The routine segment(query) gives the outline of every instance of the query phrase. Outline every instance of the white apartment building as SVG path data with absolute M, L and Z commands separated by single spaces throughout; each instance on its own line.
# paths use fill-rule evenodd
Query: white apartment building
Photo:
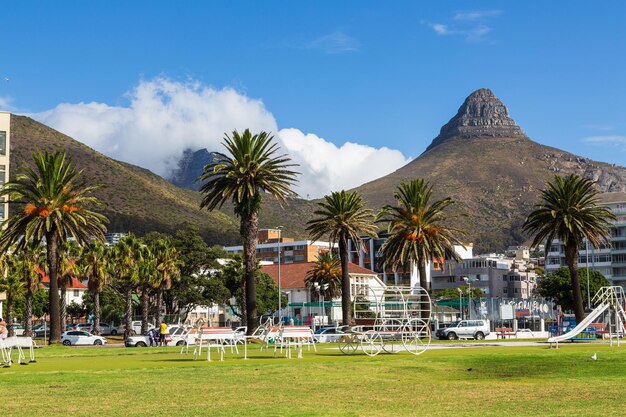
M 626 193 L 622 192 L 600 194 L 601 203 L 610 208 L 617 218 L 611 229 L 610 244 L 595 248 L 586 241 L 579 247 L 578 269 L 588 268 L 599 271 L 603 275 L 614 285 L 626 287 Z M 547 255 L 545 266 L 546 272 L 553 272 L 562 266 L 566 266 L 565 259 L 564 247 L 561 241 L 555 240 L 552 244 Z
M 0 185 L 2 185 L 9 180 L 9 166 L 10 134 L 10 129 L 11 113 L 0 111 Z M 8 205 L 3 198 L 0 202 L 0 222 L 6 220 L 8 215 Z

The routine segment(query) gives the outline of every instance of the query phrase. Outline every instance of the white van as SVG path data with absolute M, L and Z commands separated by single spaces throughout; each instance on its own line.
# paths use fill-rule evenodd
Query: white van
M 436 335 L 439 339 L 457 340 L 461 338 L 472 338 L 478 340 L 484 339 L 490 332 L 489 325 L 486 320 L 461 320 L 451 323 L 448 327 L 437 330 Z

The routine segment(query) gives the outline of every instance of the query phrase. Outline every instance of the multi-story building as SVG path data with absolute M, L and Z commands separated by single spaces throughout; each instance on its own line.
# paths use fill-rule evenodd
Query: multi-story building
M 10 128 L 11 114 L 7 112 L 0 112 L 0 186 L 9 180 L 9 174 Z M 6 220 L 8 213 L 8 205 L 3 197 L 0 201 L 0 222 Z
M 626 193 L 622 192 L 600 194 L 601 203 L 609 207 L 616 216 L 616 220 L 611 228 L 610 244 L 602 244 L 599 248 L 595 248 L 585 240 L 579 249 L 578 267 L 596 270 L 606 277 L 612 284 L 626 288 Z M 562 241 L 554 240 L 548 252 L 545 265 L 547 273 L 556 270 L 562 266 L 566 266 L 564 248 Z
M 443 264 L 434 266 L 431 271 L 432 290 L 440 290 L 452 288 L 458 288 L 462 286 L 480 288 L 487 297 L 526 299 L 531 297 L 536 284 L 536 275 L 534 271 L 534 264 L 530 263 L 528 257 L 528 251 L 520 250 L 515 258 L 507 258 L 502 255 L 493 254 L 467 258 L 459 262 L 447 261 Z
M 262 229 L 258 231 L 257 260 L 266 262 L 279 263 L 279 251 L 280 253 L 280 264 L 286 264 L 308 262 L 316 262 L 319 254 L 330 250 L 337 247 L 328 242 L 305 240 L 296 241 L 292 238 L 286 237 L 282 237 L 282 230 L 278 229 Z M 224 248 L 226 252 L 234 254 L 239 254 L 243 253 L 243 246 L 230 246 Z
M 127 235 L 127 233 L 120 233 L 115 232 L 111 233 L 105 233 L 106 244 L 109 245 L 116 245 L 118 244 L 120 239 Z

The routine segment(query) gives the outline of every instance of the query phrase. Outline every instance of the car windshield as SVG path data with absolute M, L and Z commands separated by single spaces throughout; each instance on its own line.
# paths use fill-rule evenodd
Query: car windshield
M 448 327 L 457 327 L 459 325 L 460 321 L 455 321 L 451 323 L 450 324 Z

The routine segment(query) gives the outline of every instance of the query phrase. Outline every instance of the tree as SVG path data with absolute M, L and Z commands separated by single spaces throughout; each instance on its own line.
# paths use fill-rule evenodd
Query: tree
M 323 201 L 318 203 L 319 208 L 314 213 L 317 217 L 307 222 L 307 228 L 312 240 L 318 240 L 324 236 L 328 236 L 331 243 L 338 243 L 342 275 L 342 313 L 344 325 L 352 325 L 352 303 L 350 291 L 350 281 L 348 267 L 348 241 L 351 240 L 356 246 L 363 247 L 361 235 L 376 236 L 376 227 L 373 223 L 374 217 L 372 210 L 366 208 L 361 196 L 356 192 L 347 192 L 343 190 L 326 196 Z
M 112 252 L 113 265 L 116 282 L 122 290 L 124 298 L 125 308 L 124 320 L 125 324 L 125 330 L 124 335 L 125 339 L 132 335 L 133 299 L 132 298 L 133 294 L 139 282 L 139 265 L 142 260 L 142 243 L 134 234 L 128 234 L 119 240 L 118 244 L 114 248 Z
M 246 315 L 244 299 L 244 291 L 242 279 L 245 269 L 241 256 L 235 255 L 224 267 L 218 274 L 219 282 L 228 290 L 225 293 L 215 282 L 212 291 L 217 295 L 222 299 L 216 299 L 215 302 L 228 304 L 234 314 L 241 318 L 242 322 L 246 325 Z M 272 278 L 268 275 L 260 271 L 258 262 L 255 269 L 255 277 L 258 299 L 258 311 L 262 314 L 272 314 L 278 310 L 278 289 Z M 237 305 L 240 309 L 230 303 L 230 298 L 235 298 Z M 283 296 L 282 302 L 284 306 L 287 302 L 287 299 Z
M 179 267 L 182 265 L 182 261 L 178 258 L 178 251 L 173 245 L 170 239 L 159 239 L 154 243 L 152 252 L 155 258 L 155 263 L 156 275 L 154 281 L 154 287 L 157 295 L 156 310 L 156 322 L 160 324 L 163 292 L 170 289 L 173 281 L 180 277 L 180 271 Z
M 312 288 L 317 283 L 320 289 L 320 293 L 327 299 L 335 298 L 341 294 L 341 267 L 339 259 L 335 257 L 333 253 L 329 251 L 330 252 L 323 252 L 318 255 L 316 264 L 306 273 L 305 282 L 308 288 Z
M 38 244 L 31 243 L 20 250 L 18 254 L 22 260 L 22 264 L 24 275 L 25 291 L 26 289 L 25 299 L 24 326 L 25 324 L 24 336 L 33 337 L 32 327 L 33 329 L 33 315 L 41 316 L 41 314 L 36 314 L 34 310 L 34 300 L 35 294 L 40 288 L 42 278 L 37 268 L 40 268 L 40 262 L 45 258 L 45 249 Z
M 387 231 L 389 235 L 381 248 L 384 262 L 389 265 L 395 270 L 399 267 L 410 267 L 416 264 L 420 277 L 420 286 L 428 291 L 426 267 L 428 261 L 451 258 L 455 260 L 460 260 L 454 249 L 454 244 L 462 244 L 454 234 L 465 234 L 461 230 L 445 225 L 446 221 L 453 217 L 444 211 L 454 203 L 451 197 L 431 202 L 432 194 L 432 186 L 422 179 L 416 179 L 399 185 L 393 196 L 397 202 L 397 206 L 386 205 L 378 215 L 378 221 L 388 223 Z
M 141 294 L 141 334 L 145 335 L 148 330 L 149 306 L 149 298 L 151 290 L 155 289 L 160 284 L 158 279 L 159 275 L 156 266 L 156 259 L 150 248 L 143 244 L 142 244 L 139 255 L 140 259 L 138 266 L 138 284 Z
M 71 287 L 72 284 L 78 273 L 78 269 L 76 263 L 76 259 L 78 248 L 74 242 L 67 241 L 60 245 L 59 256 L 59 268 L 58 285 L 60 289 L 60 322 L 62 331 L 65 331 L 67 311 L 67 288 Z
M 545 298 L 552 301 L 557 304 L 561 305 L 563 310 L 570 311 L 574 309 L 572 283 L 569 269 L 565 266 L 555 271 L 548 274 L 537 283 L 536 293 Z M 589 272 L 589 293 L 592 298 L 599 290 L 602 287 L 610 285 L 609 281 L 599 272 L 591 269 Z M 581 292 L 583 302 L 587 303 L 587 269 L 581 269 L 579 272 L 579 289 Z
M 598 192 L 594 187 L 593 181 L 572 174 L 563 178 L 555 176 L 553 182 L 547 183 L 547 188 L 542 191 L 542 202 L 535 206 L 535 210 L 529 214 L 524 224 L 524 231 L 536 235 L 531 246 L 536 247 L 540 244 L 545 242 L 545 249 L 546 257 L 554 240 L 558 239 L 563 243 L 565 252 L 565 260 L 570 273 L 573 291 L 573 306 L 577 322 L 581 322 L 584 317 L 584 310 L 578 274 L 579 247 L 583 244 L 585 238 L 596 248 L 603 243 L 608 243 L 608 239 L 611 222 L 615 217 L 608 207 L 598 205 Z
M 379 221 L 388 223 L 387 231 L 388 236 L 381 248 L 383 261 L 395 271 L 400 267 L 411 269 L 413 265 L 417 266 L 420 279 L 420 286 L 429 291 L 426 267 L 429 261 L 444 259 L 461 260 L 454 248 L 454 244 L 461 244 L 454 234 L 465 234 L 460 230 L 444 224 L 452 217 L 444 211 L 454 203 L 450 197 L 432 202 L 432 186 L 421 178 L 400 184 L 394 194 L 398 206 L 385 205 L 377 216 Z M 427 295 L 423 294 L 422 302 L 428 302 Z
M 22 275 L 22 268 L 20 259 L 16 255 L 10 254 L 5 254 L 0 257 L 0 292 L 4 292 L 6 296 L 6 307 L 7 311 L 6 318 L 8 333 L 9 336 L 14 336 L 13 321 L 14 323 L 14 303 L 18 297 L 23 296 L 25 288 L 24 281 Z
M 100 320 L 101 316 L 100 301 L 100 295 L 109 281 L 110 273 L 109 263 L 112 252 L 102 242 L 96 241 L 89 241 L 81 250 L 81 254 L 79 258 L 80 267 L 88 281 L 88 289 L 93 298 L 93 308 L 94 316 L 93 333 L 100 336 Z
M 228 154 L 216 153 L 215 161 L 205 166 L 200 180 L 205 182 L 200 191 L 204 194 L 201 207 L 211 211 L 222 207 L 225 202 L 230 201 L 234 204 L 234 212 L 240 219 L 240 235 L 242 239 L 245 268 L 245 292 L 248 332 L 252 333 L 258 325 L 255 273 L 256 267 L 256 253 L 258 226 L 258 215 L 261 205 L 263 193 L 269 193 L 283 203 L 287 198 L 297 196 L 290 188 L 295 182 L 296 172 L 290 169 L 295 165 L 289 163 L 290 159 L 286 155 L 276 156 L 278 145 L 265 131 L 253 136 L 247 128 L 242 135 L 233 130 L 232 138 L 225 134 L 224 143 Z
M 17 210 L 4 222 L 4 228 L 0 237 L 0 252 L 6 252 L 9 247 L 15 244 L 18 251 L 29 244 L 38 244 L 45 238 L 46 244 L 48 271 L 50 279 L 49 298 L 50 322 L 50 343 L 60 343 L 60 320 L 58 282 L 59 262 L 59 244 L 72 237 L 80 243 L 93 239 L 104 240 L 106 217 L 91 210 L 90 207 L 98 205 L 99 201 L 90 194 L 98 187 L 87 185 L 79 180 L 82 171 L 77 171 L 63 153 L 56 152 L 51 154 L 38 152 L 33 155 L 35 169 L 25 167 L 15 180 L 4 184 L 0 196 L 9 196 L 10 204 L 22 206 L 22 210 Z

